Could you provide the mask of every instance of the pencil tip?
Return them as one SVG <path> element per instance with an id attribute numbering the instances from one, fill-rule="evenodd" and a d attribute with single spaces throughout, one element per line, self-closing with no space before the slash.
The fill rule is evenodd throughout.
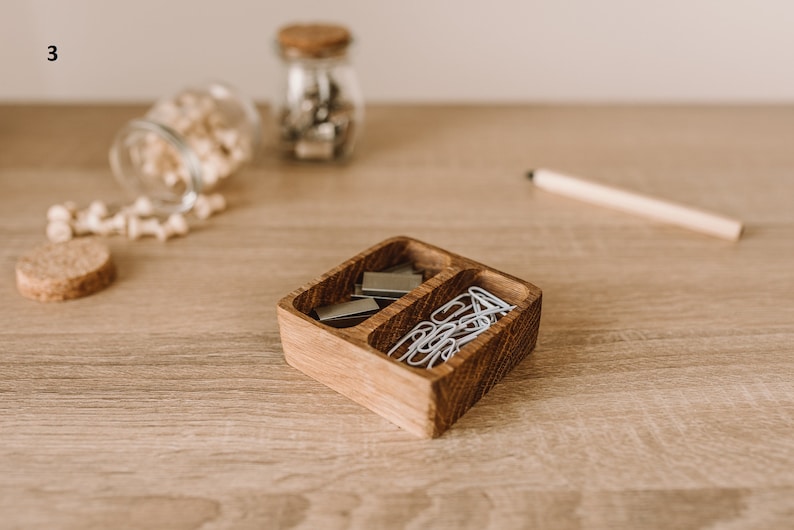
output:
<path id="1" fill-rule="evenodd" d="M 527 176 L 530 180 L 533 179 L 534 175 L 534 170 L 530 170 L 527 172 Z"/>

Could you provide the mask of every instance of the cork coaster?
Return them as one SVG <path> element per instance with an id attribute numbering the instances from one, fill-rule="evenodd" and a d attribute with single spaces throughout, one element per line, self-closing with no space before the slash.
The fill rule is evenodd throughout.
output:
<path id="1" fill-rule="evenodd" d="M 281 28 L 278 33 L 278 41 L 284 50 L 292 49 L 308 56 L 322 57 L 343 51 L 351 41 L 351 35 L 346 27 L 329 24 L 311 24 L 303 25 L 297 24 Z"/>
<path id="2" fill-rule="evenodd" d="M 116 271 L 108 248 L 96 239 L 90 238 L 80 238 L 61 243 L 51 243 L 37 248 L 19 259 L 16 265 L 16 281 L 19 292 L 25 297 L 42 302 L 57 301 L 79 298 L 99 291 L 108 286 L 115 279 Z"/>

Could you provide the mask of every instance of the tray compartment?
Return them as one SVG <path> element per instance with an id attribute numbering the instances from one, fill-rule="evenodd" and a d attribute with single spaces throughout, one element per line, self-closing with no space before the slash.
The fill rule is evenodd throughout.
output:
<path id="1" fill-rule="evenodd" d="M 541 291 L 526 283 L 493 270 L 469 268 L 461 271 L 437 288 L 422 297 L 378 327 L 368 337 L 368 344 L 384 355 L 409 330 L 422 321 L 428 320 L 433 311 L 473 286 L 482 287 L 515 307 L 447 361 L 431 368 L 413 367 L 392 357 L 386 358 L 410 370 L 422 371 L 434 374 L 431 393 L 434 408 L 433 423 L 429 430 L 433 433 L 443 433 L 500 380 L 531 352 L 536 343 L 541 309 Z"/>
<path id="2" fill-rule="evenodd" d="M 438 308 L 464 292 L 470 287 L 477 286 L 485 289 L 517 308 L 509 312 L 490 327 L 483 335 L 495 333 L 500 329 L 502 322 L 510 322 L 509 316 L 517 310 L 519 305 L 529 294 L 527 287 L 520 283 L 488 271 L 471 268 L 459 271 L 453 277 L 415 301 L 403 310 L 375 329 L 368 337 L 368 344 L 386 354 L 401 337 L 420 322 L 429 320 L 432 313 Z M 476 343 L 476 340 L 465 345 L 455 357 L 467 351 Z"/>
<path id="3" fill-rule="evenodd" d="M 365 271 L 380 271 L 404 262 L 413 262 L 416 268 L 423 270 L 425 282 L 450 265 L 450 257 L 430 246 L 417 241 L 404 238 L 393 238 L 349 260 L 312 283 L 294 298 L 294 309 L 306 315 L 310 315 L 314 308 L 342 302 L 350 300 L 356 282 L 360 282 L 362 276 Z"/>

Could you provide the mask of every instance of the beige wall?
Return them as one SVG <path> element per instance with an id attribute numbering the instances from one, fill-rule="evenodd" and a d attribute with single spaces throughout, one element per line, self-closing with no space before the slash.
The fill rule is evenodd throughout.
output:
<path id="1" fill-rule="evenodd" d="M 481 102 L 538 101 L 794 101 L 794 2 L 787 0 L 500 0 L 473 2 L 439 0 L 376 2 L 346 0 L 270 2 L 263 0 L 184 1 L 144 0 L 117 2 L 94 0 L 0 0 L 0 101 L 145 101 L 170 92 L 186 84 L 210 78 L 227 80 L 260 100 L 268 100 L 278 65 L 271 46 L 277 26 L 296 20 L 333 20 L 349 24 L 357 38 L 355 60 L 367 98 L 371 101 Z M 57 62 L 47 62 L 47 45 L 57 44 L 61 56 Z"/>

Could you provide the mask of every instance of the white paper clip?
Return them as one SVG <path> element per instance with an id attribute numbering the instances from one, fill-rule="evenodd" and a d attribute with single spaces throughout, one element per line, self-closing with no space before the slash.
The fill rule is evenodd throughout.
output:
<path id="1" fill-rule="evenodd" d="M 395 359 L 414 367 L 425 366 L 429 369 L 452 358 L 464 346 L 475 339 L 490 328 L 497 320 L 516 307 L 478 286 L 472 286 L 468 290 L 442 305 L 432 312 L 429 320 L 421 321 L 395 343 L 387 354 L 390 358 L 404 347 L 408 349 Z"/>

